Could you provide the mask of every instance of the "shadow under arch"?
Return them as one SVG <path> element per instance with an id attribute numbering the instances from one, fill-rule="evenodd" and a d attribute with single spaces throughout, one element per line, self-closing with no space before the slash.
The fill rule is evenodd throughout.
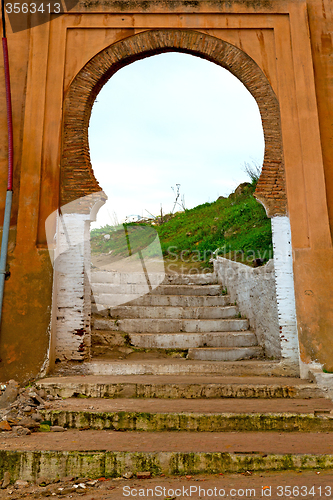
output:
<path id="1" fill-rule="evenodd" d="M 218 38 L 194 30 L 163 29 L 145 31 L 115 43 L 99 52 L 80 70 L 71 83 L 64 100 L 62 153 L 61 157 L 60 202 L 61 206 L 90 195 L 97 198 L 102 190 L 94 175 L 90 160 L 88 136 L 88 127 L 93 104 L 100 90 L 113 74 L 126 65 L 143 58 L 170 51 L 183 52 L 200 57 L 215 63 L 228 70 L 242 82 L 256 100 L 260 111 L 265 141 L 265 152 L 262 172 L 256 188 L 255 196 L 264 206 L 269 217 L 286 215 L 287 209 L 279 104 L 276 96 L 267 78 L 255 61 L 240 49 Z M 82 212 L 89 212 L 90 207 L 83 204 L 79 207 Z"/>

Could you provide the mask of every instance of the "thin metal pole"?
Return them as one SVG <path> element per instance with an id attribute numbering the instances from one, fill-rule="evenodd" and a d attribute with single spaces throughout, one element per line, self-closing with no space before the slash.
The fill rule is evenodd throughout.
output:
<path id="1" fill-rule="evenodd" d="M 6 271 L 7 255 L 9 234 L 12 199 L 12 191 L 7 191 L 6 198 L 5 210 L 3 227 L 1 248 L 0 259 L 0 323 L 1 325 L 2 309 L 3 298 L 4 290 L 4 286 Z"/>
<path id="2" fill-rule="evenodd" d="M 5 79 L 7 114 L 8 138 L 8 170 L 7 189 L 2 236 L 0 259 L 0 324 L 1 326 L 2 309 L 7 259 L 8 245 L 10 226 L 11 211 L 13 191 L 12 192 L 13 182 L 13 133 L 12 112 L 11 95 L 10 80 L 9 65 L 8 50 L 6 34 L 5 9 L 4 0 L 1 0 L 2 22 L 3 37 L 2 40 Z"/>

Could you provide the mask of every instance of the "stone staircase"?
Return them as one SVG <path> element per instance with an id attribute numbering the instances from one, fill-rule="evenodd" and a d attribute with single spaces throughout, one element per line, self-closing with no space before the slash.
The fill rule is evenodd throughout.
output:
<path id="1" fill-rule="evenodd" d="M 209 375 L 199 377 L 196 373 L 190 376 L 108 376 L 82 375 L 45 378 L 36 382 L 36 389 L 48 394 L 49 402 L 42 411 L 44 432 L 5 441 L 0 447 L 0 465 L 3 471 L 10 467 L 13 479 L 37 480 L 43 478 L 54 480 L 71 477 L 90 478 L 129 478 L 144 473 L 157 477 L 204 473 L 218 475 L 235 472 L 251 475 L 252 471 L 306 470 L 331 469 L 333 465 L 332 445 L 333 427 L 333 404 L 314 383 L 290 377 L 220 376 Z M 48 426 L 61 426 L 68 432 L 45 432 Z"/>
<path id="2" fill-rule="evenodd" d="M 316 383 L 290 376 L 280 361 L 254 358 L 263 354 L 257 345 L 254 333 L 249 331 L 247 320 L 240 318 L 237 307 L 232 305 L 212 276 L 171 276 L 161 283 L 163 277 L 148 285 L 135 276 L 104 275 L 105 282 L 101 282 L 102 274 L 96 274 L 94 283 L 93 349 L 96 357 L 82 364 L 59 363 L 54 374 L 35 383 L 36 390 L 40 390 L 49 401 L 41 411 L 44 431 L 55 426 L 63 427 L 67 432 L 41 432 L 0 443 L 0 470 L 11 470 L 12 479 L 36 480 L 43 478 L 54 480 L 71 476 L 82 478 L 126 478 L 128 486 L 132 484 L 128 478 L 145 473 L 158 479 L 162 476 L 214 474 L 221 479 L 225 473 L 250 473 L 258 471 L 333 469 L 333 405 Z M 123 279 L 125 283 L 109 281 Z M 122 306 L 124 295 L 128 301 Z"/>
<path id="3" fill-rule="evenodd" d="M 255 471 L 308 470 L 333 469 L 333 403 L 315 383 L 292 376 L 281 360 L 266 360 L 253 332 L 249 331 L 247 319 L 239 317 L 239 311 L 216 282 L 213 275 L 189 276 L 155 276 L 147 283 L 142 276 L 98 272 L 93 275 L 93 360 L 82 363 L 58 363 L 53 375 L 35 382 L 35 387 L 48 401 L 40 411 L 44 431 L 0 441 L 0 472 L 10 471 L 12 482 L 17 479 L 50 481 L 75 477 L 89 485 L 91 479 L 124 479 L 129 487 L 135 483 L 130 478 L 155 476 L 156 482 L 164 476 L 185 476 L 196 482 L 195 474 L 214 475 L 222 481 L 225 473 L 242 473 L 248 475 Z M 67 432 L 51 432 L 54 428 Z"/>
<path id="4" fill-rule="evenodd" d="M 91 286 L 94 298 L 92 324 L 92 348 L 93 356 L 116 357 L 123 359 L 130 359 L 132 355 L 140 350 L 170 354 L 174 357 L 185 357 L 189 360 L 216 361 L 232 361 L 263 358 L 263 349 L 258 345 L 255 333 L 249 330 L 248 320 L 241 316 L 236 304 L 230 304 L 230 298 L 218 283 L 214 274 L 192 275 L 168 275 L 161 284 L 149 290 L 141 275 L 125 274 L 121 276 L 111 272 L 99 272 L 92 274 Z M 158 275 L 152 282 L 159 283 Z M 149 293 L 138 296 L 145 291 Z M 121 306 L 130 298 L 133 299 Z"/>
<path id="5" fill-rule="evenodd" d="M 290 376 L 281 362 L 255 358 L 263 354 L 245 319 L 240 318 L 237 307 L 232 305 L 212 276 L 173 276 L 150 284 L 150 288 L 137 277 L 104 274 L 104 280 L 125 279 L 125 283 L 101 282 L 102 275 L 94 282 L 93 351 L 96 358 L 81 364 L 59 363 L 54 374 L 35 383 L 35 387 L 49 401 L 41 412 L 44 432 L 36 433 L 0 443 L 0 471 L 10 468 L 13 479 L 37 480 L 42 477 L 51 480 L 72 477 L 96 479 L 123 478 L 130 487 L 135 478 L 152 476 L 157 481 L 165 476 L 184 476 L 197 480 L 195 474 L 214 475 L 222 480 L 226 473 L 244 473 L 248 475 L 255 471 L 329 469 L 333 468 L 333 405 L 316 383 Z M 66 432 L 52 432 L 53 426 Z M 122 306 L 123 297 L 132 299 Z M 147 294 L 139 297 L 145 286 Z"/>

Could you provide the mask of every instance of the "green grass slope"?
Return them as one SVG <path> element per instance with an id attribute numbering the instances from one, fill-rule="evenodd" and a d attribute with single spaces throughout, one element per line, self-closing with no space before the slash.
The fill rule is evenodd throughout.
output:
<path id="1" fill-rule="evenodd" d="M 185 212 L 178 213 L 171 219 L 157 228 L 161 243 L 163 254 L 168 258 L 175 259 L 174 254 L 184 261 L 194 261 L 199 260 L 206 264 L 213 255 L 218 255 L 252 265 L 254 259 L 259 258 L 265 262 L 272 257 L 272 245 L 271 224 L 265 213 L 264 209 L 253 196 L 254 186 L 249 185 L 239 194 L 232 194 L 229 198 L 219 199 L 212 203 L 205 203 Z"/>
<path id="2" fill-rule="evenodd" d="M 91 231 L 91 246 L 93 254 L 111 252 L 114 258 L 118 257 L 127 256 L 129 251 L 133 253 L 144 248 L 151 243 L 156 235 L 155 229 L 158 233 L 164 258 L 168 262 L 204 267 L 209 265 L 210 260 L 215 254 L 253 266 L 256 258 L 266 262 L 273 256 L 270 218 L 266 216 L 264 208 L 256 200 L 253 195 L 255 186 L 250 184 L 244 185 L 227 198 L 221 198 L 212 203 L 206 203 L 189 210 L 164 217 L 162 222 L 160 218 L 152 223 L 141 223 L 129 224 L 116 230 L 108 225 Z M 111 234 L 111 240 L 105 241 L 103 234 Z M 143 229 L 138 231 L 138 226 Z"/>

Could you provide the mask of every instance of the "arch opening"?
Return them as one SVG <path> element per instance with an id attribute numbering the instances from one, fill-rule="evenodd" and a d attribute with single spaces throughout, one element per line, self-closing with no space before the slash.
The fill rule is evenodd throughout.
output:
<path id="1" fill-rule="evenodd" d="M 286 200 L 279 107 L 277 99 L 266 77 L 256 63 L 245 53 L 231 44 L 199 32 L 180 30 L 153 30 L 134 35 L 105 49 L 90 60 L 74 79 L 65 98 L 64 107 L 64 135 L 61 168 L 61 206 L 72 201 L 102 190 L 94 176 L 90 160 L 88 136 L 88 127 L 93 104 L 100 90 L 113 74 L 122 67 L 135 61 L 153 55 L 173 51 L 188 53 L 211 61 L 227 69 L 243 83 L 257 102 L 261 116 L 265 140 L 265 153 L 262 172 L 255 195 L 264 205 L 268 216 L 286 215 Z"/>
<path id="2" fill-rule="evenodd" d="M 127 216 L 135 215 L 137 220 L 162 213 L 166 214 L 184 207 L 190 209 L 201 204 L 214 201 L 220 196 L 228 196 L 239 184 L 250 180 L 245 171 L 245 165 L 262 166 L 264 153 L 264 140 L 260 114 L 255 100 L 240 81 L 228 71 L 204 59 L 177 52 L 170 52 L 145 58 L 128 65 L 117 72 L 102 89 L 94 104 L 89 125 L 89 147 L 94 174 L 109 198 L 99 213 L 96 227 L 124 221 Z M 180 190 L 180 196 L 174 208 L 177 182 Z"/>

